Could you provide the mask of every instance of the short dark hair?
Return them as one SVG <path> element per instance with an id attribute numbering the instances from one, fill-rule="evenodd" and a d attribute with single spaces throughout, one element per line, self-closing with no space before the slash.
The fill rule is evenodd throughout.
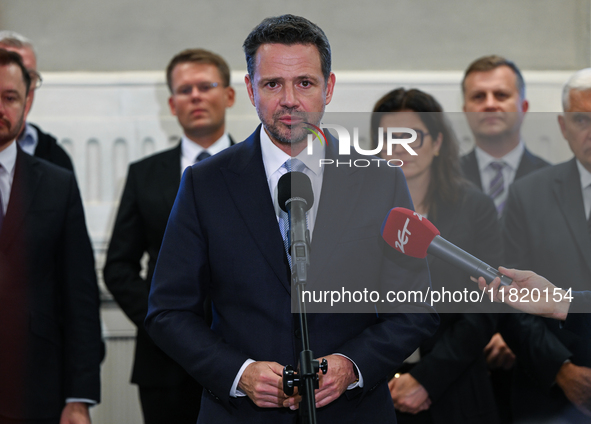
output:
<path id="1" fill-rule="evenodd" d="M 502 66 L 507 66 L 513 71 L 516 76 L 516 83 L 521 99 L 525 99 L 525 83 L 521 72 L 514 62 L 498 55 L 491 55 L 482 57 L 472 62 L 466 70 L 462 82 L 462 92 L 465 93 L 465 82 L 468 75 L 474 72 L 487 72 Z"/>
<path id="2" fill-rule="evenodd" d="M 462 176 L 459 158 L 459 144 L 456 136 L 444 115 L 442 107 L 432 95 L 416 89 L 410 89 L 398 88 L 388 93 L 378 100 L 374 107 L 371 119 L 372 147 L 377 148 L 378 130 L 384 113 L 391 112 L 412 111 L 418 113 L 419 117 L 426 127 L 433 140 L 442 134 L 442 143 L 439 151 L 439 155 L 435 157 L 431 165 L 431 176 L 423 206 L 429 210 L 429 215 L 436 216 L 435 204 L 438 198 L 445 202 L 454 203 L 459 200 L 462 187 L 469 184 Z"/>
<path id="3" fill-rule="evenodd" d="M 0 48 L 0 66 L 7 66 L 11 64 L 15 64 L 20 68 L 25 85 L 26 91 L 26 95 L 28 95 L 30 87 L 31 82 L 31 78 L 29 73 L 23 64 L 21 56 L 18 53 Z"/>
<path id="4" fill-rule="evenodd" d="M 316 46 L 320 54 L 322 74 L 327 84 L 331 71 L 331 50 L 329 42 L 325 34 L 321 28 L 307 19 L 302 17 L 288 14 L 276 17 L 270 17 L 263 20 L 258 26 L 253 29 L 244 42 L 243 47 L 246 58 L 248 74 L 252 80 L 255 70 L 255 59 L 258 48 L 263 44 L 270 44 L 274 43 L 288 45 L 292 45 L 299 44 Z"/>
<path id="5" fill-rule="evenodd" d="M 180 64 L 185 63 L 193 63 L 210 64 L 216 66 L 220 74 L 224 87 L 228 87 L 230 84 L 230 70 L 228 64 L 222 57 L 210 51 L 203 49 L 187 49 L 180 52 L 171 59 L 166 69 L 167 86 L 172 94 L 172 74 L 175 67 Z"/>

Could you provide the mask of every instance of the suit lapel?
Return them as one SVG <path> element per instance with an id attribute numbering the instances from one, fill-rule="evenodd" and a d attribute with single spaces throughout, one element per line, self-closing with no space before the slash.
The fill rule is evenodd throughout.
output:
<path id="1" fill-rule="evenodd" d="M 554 193 L 559 207 L 562 212 L 573 237 L 591 273 L 591 239 L 588 232 L 582 195 L 581 190 L 580 178 L 574 158 L 572 160 L 563 165 L 557 165 L 561 167 L 554 181 L 553 186 Z"/>
<path id="2" fill-rule="evenodd" d="M 228 167 L 220 169 L 224 177 L 231 197 L 247 228 L 262 254 L 288 292 L 290 292 L 289 270 L 282 240 L 272 200 L 270 195 L 262 158 L 260 143 L 260 125 L 248 139 L 236 147 L 236 151 Z"/>
<path id="3" fill-rule="evenodd" d="M 480 172 L 478 167 L 478 163 L 476 157 L 475 150 L 473 150 L 462 158 L 462 170 L 466 179 L 467 179 L 473 183 L 481 190 L 483 190 L 481 181 Z"/>
<path id="4" fill-rule="evenodd" d="M 177 147 L 173 149 L 165 156 L 163 156 L 161 161 L 162 179 L 160 189 L 164 199 L 164 204 L 166 207 L 165 211 L 170 211 L 172 208 L 180 185 L 181 171 L 181 143 Z"/>
<path id="5" fill-rule="evenodd" d="M 534 171 L 539 168 L 534 165 L 533 156 L 526 148 L 524 151 L 517 170 L 515 176 L 515 181 L 522 177 Z"/>
<path id="6" fill-rule="evenodd" d="M 311 247 L 311 255 L 312 259 L 310 268 L 311 280 L 321 275 L 323 267 L 330 262 L 330 257 L 336 249 L 339 239 L 339 235 L 343 234 L 343 226 L 352 222 L 351 218 L 354 208 L 352 207 L 357 201 L 362 184 L 364 173 L 353 167 L 347 167 L 325 166 L 319 206 L 314 228 Z M 326 150 L 326 158 L 336 160 L 338 156 L 337 151 L 337 141 L 329 137 Z M 326 130 L 327 135 L 331 134 Z"/>
<path id="7" fill-rule="evenodd" d="M 8 208 L 4 220 L 0 236 L 3 240 L 2 247 L 4 249 L 8 248 L 18 233 L 24 221 L 32 202 L 42 176 L 42 171 L 38 166 L 38 161 L 18 148 L 17 153 L 17 158 L 15 166 L 15 175 L 13 180 Z"/>

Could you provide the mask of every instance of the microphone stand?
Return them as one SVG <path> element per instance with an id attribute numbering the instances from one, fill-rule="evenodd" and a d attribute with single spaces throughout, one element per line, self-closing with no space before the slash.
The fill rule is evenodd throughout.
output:
<path id="1" fill-rule="evenodd" d="M 300 405 L 300 417 L 303 424 L 317 424 L 315 400 L 315 389 L 319 388 L 318 373 L 320 369 L 325 375 L 328 369 L 328 362 L 324 358 L 321 364 L 315 359 L 309 345 L 309 336 L 306 309 L 302 294 L 306 284 L 309 265 L 310 234 L 306 224 L 305 212 L 302 207 L 291 205 L 289 212 L 290 231 L 292 243 L 290 249 L 292 261 L 292 269 L 291 280 L 296 289 L 299 308 L 299 318 L 302 341 L 302 348 L 299 361 L 299 372 L 294 370 L 291 365 L 285 365 L 283 372 L 283 391 L 290 396 L 294 393 L 294 388 L 297 387 L 302 398 Z"/>

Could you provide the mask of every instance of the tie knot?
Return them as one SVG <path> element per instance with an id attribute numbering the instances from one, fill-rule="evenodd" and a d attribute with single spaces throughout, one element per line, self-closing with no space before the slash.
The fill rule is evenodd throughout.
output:
<path id="1" fill-rule="evenodd" d="M 489 166 L 495 171 L 500 171 L 507 165 L 502 161 L 492 161 Z"/>
<path id="2" fill-rule="evenodd" d="M 196 159 L 196 163 L 208 158 L 212 155 L 204 149 L 197 157 Z"/>
<path id="3" fill-rule="evenodd" d="M 283 163 L 282 167 L 286 169 L 289 172 L 303 172 L 307 167 L 301 160 L 294 158 L 290 158 Z"/>

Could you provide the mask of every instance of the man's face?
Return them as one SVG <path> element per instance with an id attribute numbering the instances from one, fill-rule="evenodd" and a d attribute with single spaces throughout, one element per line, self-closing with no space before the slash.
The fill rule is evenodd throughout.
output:
<path id="1" fill-rule="evenodd" d="M 0 66 L 0 151 L 5 149 L 18 135 L 23 125 L 24 119 L 26 100 L 26 89 L 21 70 L 16 64 L 8 64 L 10 65 Z"/>
<path id="2" fill-rule="evenodd" d="M 570 103 L 569 108 L 564 115 L 560 115 L 558 119 L 561 130 L 564 137 L 568 142 L 571 150 L 584 167 L 591 172 L 591 90 L 580 91 L 578 90 L 571 90 L 569 94 Z"/>
<path id="3" fill-rule="evenodd" d="M 329 82 L 325 81 L 322 73 L 320 55 L 316 46 L 299 44 L 289 45 L 274 44 L 262 44 L 256 53 L 254 74 L 251 81 L 249 74 L 245 77 L 248 93 L 252 104 L 256 107 L 257 113 L 267 132 L 275 144 L 281 144 L 296 143 L 306 138 L 305 122 L 318 124 L 324 111 L 325 105 L 329 104 L 332 97 L 335 80 L 335 76 L 331 72 Z"/>
<path id="4" fill-rule="evenodd" d="M 463 109 L 466 114 L 468 122 L 476 138 L 491 139 L 510 136 L 519 133 L 524 116 L 528 109 L 528 101 L 521 98 L 517 85 L 517 76 L 509 66 L 500 66 L 490 71 L 469 73 L 464 84 L 464 104 Z"/>
<path id="5" fill-rule="evenodd" d="M 224 87 L 220 73 L 215 65 L 203 63 L 186 62 L 176 65 L 171 74 L 172 94 L 169 99 L 169 104 L 172 114 L 177 116 L 179 123 L 187 136 L 195 141 L 200 138 L 219 134 L 220 138 L 224 131 L 225 117 L 225 109 L 234 105 L 235 93 L 232 87 Z M 207 86 L 211 83 L 218 83 L 216 87 Z"/>
<path id="6" fill-rule="evenodd" d="M 34 98 L 36 84 L 39 77 L 37 70 L 36 56 L 32 49 L 28 47 L 17 48 L 12 46 L 6 46 L 0 45 L 0 47 L 6 50 L 10 51 L 15 52 L 21 56 L 24 65 L 28 72 L 31 77 L 31 83 L 28 96 L 26 108 L 26 112 L 25 119 L 31 109 Z"/>

